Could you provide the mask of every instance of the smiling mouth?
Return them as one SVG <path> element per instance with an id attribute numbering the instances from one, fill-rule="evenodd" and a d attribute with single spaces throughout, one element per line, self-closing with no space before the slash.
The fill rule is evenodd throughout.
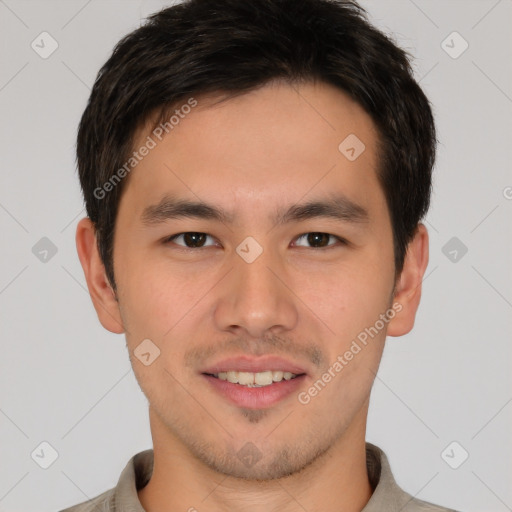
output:
<path id="1" fill-rule="evenodd" d="M 231 371 L 215 373 L 214 374 L 206 373 L 206 375 L 225 381 L 247 387 L 266 387 L 279 382 L 291 380 L 303 374 L 296 374 L 289 372 L 270 370 L 259 372 Z"/>

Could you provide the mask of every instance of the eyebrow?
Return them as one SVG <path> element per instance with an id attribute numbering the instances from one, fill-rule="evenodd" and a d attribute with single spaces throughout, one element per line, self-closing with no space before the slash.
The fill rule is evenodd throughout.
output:
<path id="1" fill-rule="evenodd" d="M 369 213 L 365 208 L 342 195 L 336 195 L 323 199 L 319 199 L 300 204 L 294 204 L 284 208 L 280 207 L 270 220 L 277 225 L 303 221 L 316 218 L 328 218 L 351 223 L 363 223 L 369 221 Z M 193 201 L 165 195 L 158 204 L 147 206 L 143 211 L 141 218 L 143 224 L 148 227 L 157 225 L 173 219 L 190 218 L 217 221 L 226 224 L 233 224 L 236 215 L 225 210 L 201 201 Z"/>

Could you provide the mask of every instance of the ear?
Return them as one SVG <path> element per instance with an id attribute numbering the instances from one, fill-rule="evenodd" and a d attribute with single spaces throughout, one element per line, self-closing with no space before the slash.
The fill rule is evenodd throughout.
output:
<path id="1" fill-rule="evenodd" d="M 420 301 L 423 277 L 428 264 L 429 256 L 429 250 L 428 233 L 426 227 L 420 223 L 417 228 L 414 236 L 407 248 L 403 269 L 397 280 L 396 288 L 393 303 L 399 304 L 402 309 L 396 309 L 397 313 L 393 319 L 388 323 L 387 336 L 401 336 L 411 331 L 414 325 L 415 317 Z"/>
<path id="2" fill-rule="evenodd" d="M 78 254 L 85 276 L 89 292 L 95 309 L 99 319 L 104 328 L 113 333 L 120 334 L 124 332 L 123 326 L 118 303 L 114 292 L 106 276 L 105 268 L 99 254 L 97 245 L 95 228 L 91 220 L 87 217 L 80 220 L 77 227 L 76 236 L 76 245 Z"/>

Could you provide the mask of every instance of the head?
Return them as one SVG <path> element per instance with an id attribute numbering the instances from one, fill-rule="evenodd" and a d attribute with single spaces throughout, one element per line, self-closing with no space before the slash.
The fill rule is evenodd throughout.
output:
<path id="1" fill-rule="evenodd" d="M 77 227 L 77 246 L 93 301 L 102 325 L 112 332 L 125 333 L 135 374 L 151 405 L 153 434 L 177 442 L 212 469 L 236 476 L 266 479 L 295 472 L 313 463 L 344 437 L 361 434 L 371 388 L 387 335 L 400 336 L 412 329 L 428 257 L 428 235 L 420 221 L 428 209 L 435 152 L 435 131 L 430 104 L 413 77 L 407 54 L 366 20 L 364 11 L 354 2 L 326 0 L 191 0 L 151 15 L 147 23 L 122 39 L 99 73 L 80 124 L 77 143 L 78 168 L 88 215 Z M 240 369 L 295 370 L 294 391 L 274 401 L 228 399 L 216 375 L 235 365 Z M 240 455 L 245 446 L 257 447 L 258 462 L 247 465 Z M 292 412 L 293 421 L 286 421 L 269 437 L 270 428 Z M 141 350 L 146 353 L 147 366 L 136 356 Z"/>

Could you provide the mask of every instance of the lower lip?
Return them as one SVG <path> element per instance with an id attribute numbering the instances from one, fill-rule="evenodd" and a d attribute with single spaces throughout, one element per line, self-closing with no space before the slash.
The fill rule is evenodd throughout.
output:
<path id="1" fill-rule="evenodd" d="M 289 380 L 283 380 L 266 386 L 258 387 L 249 387 L 222 380 L 212 376 L 203 374 L 213 388 L 231 402 L 240 407 L 252 409 L 258 409 L 270 407 L 276 404 L 297 390 L 302 384 L 307 375 L 301 375 Z"/>

